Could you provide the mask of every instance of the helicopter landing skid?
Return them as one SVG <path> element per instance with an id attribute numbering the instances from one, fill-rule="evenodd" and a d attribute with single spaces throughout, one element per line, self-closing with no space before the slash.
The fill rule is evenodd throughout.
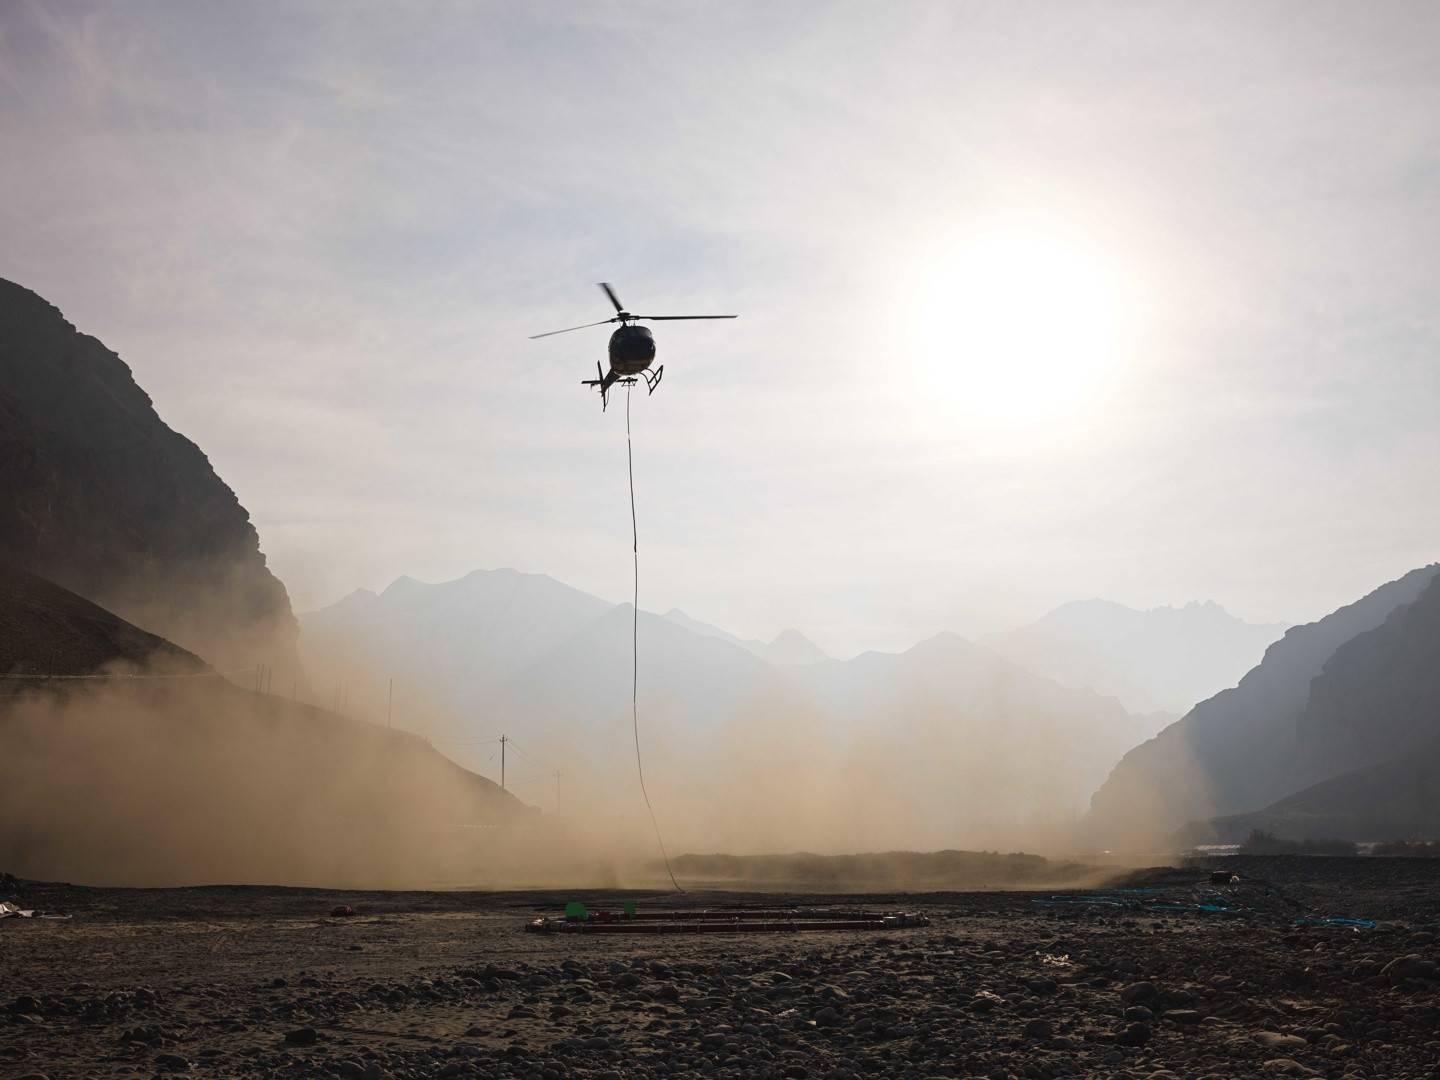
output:
<path id="1" fill-rule="evenodd" d="M 660 383 L 663 376 L 663 364 L 655 369 L 653 376 L 647 372 L 642 372 L 637 376 L 628 376 L 616 378 L 607 385 L 604 379 L 603 375 L 595 380 L 582 380 L 582 385 L 598 387 L 602 400 L 602 412 L 608 410 L 608 391 L 613 386 L 619 386 L 632 387 L 643 379 L 647 387 L 647 396 L 653 393 Z M 599 370 L 597 364 L 597 375 Z"/>

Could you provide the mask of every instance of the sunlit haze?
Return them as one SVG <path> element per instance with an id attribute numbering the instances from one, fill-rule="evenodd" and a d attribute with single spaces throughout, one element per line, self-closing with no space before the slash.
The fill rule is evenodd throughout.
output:
<path id="1" fill-rule="evenodd" d="M 834 656 L 905 647 L 946 628 L 972 637 L 1017 626 L 1066 601 L 1100 596 L 1142 608 L 1211 598 L 1250 621 L 1307 621 L 1437 556 L 1436 294 L 1440 289 L 1439 67 L 1433 61 L 1440 9 L 1430 4 L 367 4 L 15 3 L 0 9 L 0 275 L 35 290 L 123 356 L 167 423 L 196 440 L 251 514 L 270 562 L 302 612 L 402 576 L 442 582 L 482 567 L 537 571 L 614 602 L 631 594 L 623 390 L 607 412 L 580 382 L 605 355 L 606 327 L 531 342 L 529 334 L 606 318 L 605 280 L 636 313 L 738 312 L 735 322 L 654 323 L 664 386 L 632 400 L 643 609 L 687 613 L 752 638 L 796 626 Z"/>
<path id="2" fill-rule="evenodd" d="M 1126 283 L 1106 252 L 1088 251 L 1067 238 L 1048 234 L 1025 220 L 976 221 L 944 239 L 936 252 L 916 259 L 913 283 L 915 310 L 907 322 L 914 335 L 905 348 L 920 360 L 917 393 L 933 403 L 936 421 L 951 428 L 960 425 L 984 432 L 988 438 L 1042 446 L 1064 438 L 1080 414 L 1105 409 L 1104 389 L 1112 377 L 1134 359 L 1131 352 L 1143 312 L 1140 295 L 1125 290 Z"/>

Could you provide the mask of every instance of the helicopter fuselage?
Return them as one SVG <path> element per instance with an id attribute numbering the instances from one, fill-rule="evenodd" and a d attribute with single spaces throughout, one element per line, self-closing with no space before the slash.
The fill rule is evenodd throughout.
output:
<path id="1" fill-rule="evenodd" d="M 639 325 L 625 324 L 614 331 L 609 341 L 609 361 L 612 371 L 618 376 L 632 376 L 648 369 L 656 354 L 656 346 L 650 329 Z"/>
<path id="2" fill-rule="evenodd" d="M 649 370 L 656 355 L 656 345 L 650 329 L 638 324 L 638 320 L 689 320 L 734 319 L 736 315 L 633 315 L 625 309 L 609 283 L 598 283 L 615 310 L 615 316 L 583 325 L 532 335 L 532 340 L 608 324 L 621 324 L 610 336 L 608 348 L 609 371 L 601 370 L 600 362 L 596 362 L 596 378 L 581 380 L 582 385 L 596 387 L 600 393 L 603 408 L 608 401 L 608 390 L 619 382 L 628 389 L 643 378 L 649 393 L 653 392 L 663 377 L 664 365 Z"/>

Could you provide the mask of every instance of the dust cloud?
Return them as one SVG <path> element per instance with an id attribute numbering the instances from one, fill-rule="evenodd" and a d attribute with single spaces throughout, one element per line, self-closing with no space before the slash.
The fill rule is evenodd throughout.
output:
<path id="1" fill-rule="evenodd" d="M 648 887 L 667 881 L 637 780 L 628 709 L 569 741 L 562 812 L 527 804 L 449 759 L 422 736 L 234 685 L 222 677 L 178 669 L 110 668 L 108 676 L 149 676 L 49 684 L 11 699 L 0 715 L 0 865 L 21 876 L 98 885 L 159 886 L 235 883 L 358 888 Z M 1064 851 L 1064 824 L 1037 814 L 1028 821 L 987 820 L 977 813 L 1012 777 L 1013 767 L 966 758 L 954 742 L 927 731 L 931 761 L 886 770 L 827 728 L 825 714 L 792 701 L 780 712 L 765 712 L 755 700 L 737 721 L 696 740 L 655 707 L 643 733 L 647 785 L 678 874 L 701 886 L 732 878 L 756 889 L 788 886 L 931 888 L 1000 883 L 1019 887 L 1075 878 L 1075 868 L 999 856 L 898 857 L 782 864 L 718 865 L 684 853 L 719 852 L 746 857 L 803 851 L 833 854 L 973 846 Z M 1009 799 L 1026 799 L 1047 778 L 1039 773 Z M 559 748 L 536 741 L 532 755 Z"/>
<path id="2" fill-rule="evenodd" d="M 24 876 L 101 885 L 267 884 L 361 888 L 650 887 L 669 881 L 639 781 L 630 707 L 619 687 L 599 688 L 559 668 L 545 673 L 553 698 L 523 708 L 513 699 L 478 700 L 464 710 L 412 680 L 397 680 L 397 707 L 388 718 L 389 687 L 370 666 L 327 657 L 313 705 L 301 683 L 259 693 L 247 672 L 233 682 L 183 656 L 144 668 L 112 666 L 105 675 L 145 677 L 55 682 L 6 701 L 0 719 L 0 867 Z M 643 692 L 638 716 L 646 790 L 677 875 L 703 886 L 732 876 L 749 887 L 952 888 L 989 884 L 1038 887 L 1077 876 L 1068 856 L 1083 849 L 1077 817 L 1115 759 L 1115 735 L 1092 741 L 1056 730 L 1067 719 L 1051 701 L 1027 699 L 1002 683 L 958 699 L 947 685 L 841 709 L 779 673 L 753 685 L 712 690 L 703 722 L 696 723 L 696 692 Z M 681 856 L 818 856 L 876 855 L 866 860 L 715 865 Z M 502 791 L 492 730 L 511 732 L 506 791 Z M 994 855 L 967 857 L 956 849 L 1056 856 L 1058 865 Z"/>
<path id="3" fill-rule="evenodd" d="M 52 683 L 9 700 L 0 715 L 0 866 L 24 877 L 99 885 L 154 886 L 237 883 L 383 888 L 615 883 L 617 873 L 609 858 L 581 850 L 547 819 L 451 762 L 417 737 L 234 686 L 221 678 L 184 676 Z M 111 670 L 107 674 L 155 676 L 157 671 Z"/>
<path id="4" fill-rule="evenodd" d="M 1039 853 L 1065 861 L 1087 848 L 1079 826 L 1081 809 L 1109 766 L 1105 761 L 1078 763 L 1013 716 L 966 725 L 942 711 L 894 716 L 887 732 L 837 730 L 831 715 L 796 698 L 745 701 L 735 718 L 705 733 L 686 727 L 684 711 L 656 698 L 640 708 L 640 735 L 645 784 L 666 847 L 672 855 L 712 853 L 761 858 L 761 862 L 720 872 L 759 888 L 784 880 L 795 886 L 910 888 L 994 884 L 1022 887 L 1075 879 L 1074 867 L 1022 867 L 1001 857 L 940 860 L 927 865 L 896 853 L 975 851 Z M 627 850 L 651 857 L 649 881 L 665 876 L 639 777 L 628 707 L 557 738 L 545 738 L 542 717 L 531 716 L 523 737 L 531 758 L 558 765 L 562 774 L 561 817 L 567 829 L 589 847 L 604 848 L 623 838 Z M 523 758 L 510 786 L 553 813 L 556 797 L 548 770 L 530 773 Z M 715 877 L 710 867 L 676 858 L 676 874 L 695 883 Z M 822 862 L 791 863 L 776 877 L 773 858 L 797 853 L 820 857 Z M 876 856 L 861 862 L 823 859 L 859 853 Z M 976 727 L 999 729 L 987 736 Z"/>

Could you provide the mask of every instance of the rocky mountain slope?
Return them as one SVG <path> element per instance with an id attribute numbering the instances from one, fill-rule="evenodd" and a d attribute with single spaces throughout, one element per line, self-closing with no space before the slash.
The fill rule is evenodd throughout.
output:
<path id="1" fill-rule="evenodd" d="M 1316 782 L 1352 770 L 1378 764 L 1440 737 L 1440 574 L 1436 574 L 1416 600 L 1393 611 L 1381 625 L 1340 645 L 1311 684 L 1308 700 L 1295 725 L 1299 750 L 1295 764 L 1297 779 L 1303 783 Z"/>
<path id="2" fill-rule="evenodd" d="M 157 636 L 134 627 L 104 609 L 63 588 L 30 573 L 0 563 L 0 676 L 45 675 L 80 676 L 106 671 L 144 671 L 164 673 L 201 672 L 211 670 L 199 658 Z M 32 678 L 0 678 L 0 694 L 8 697 L 36 683 Z"/>
<path id="3" fill-rule="evenodd" d="M 1265 648 L 1284 634 L 1284 624 L 1251 624 L 1237 618 L 1212 601 L 1142 611 L 1099 599 L 1064 604 L 1029 626 L 984 638 L 983 642 L 1013 662 L 1070 686 L 1085 687 L 1117 697 L 1132 713 L 1167 712 L 1176 717 L 1221 690 L 1233 685 L 1262 658 Z"/>
<path id="4" fill-rule="evenodd" d="M 0 279 L 0 492 L 0 560 L 41 575 L 226 669 L 268 663 L 286 685 L 295 677 L 295 624 L 284 587 L 267 568 L 247 513 L 195 444 L 165 425 L 123 361 L 96 339 L 77 331 L 54 306 L 19 285 Z"/>
<path id="5" fill-rule="evenodd" d="M 378 886 L 519 880 L 535 865 L 517 834 L 533 818 L 515 798 L 449 760 L 420 738 L 236 686 L 190 654 L 51 583 L 21 571 L 3 570 L 0 581 L 0 672 L 120 676 L 78 679 L 0 679 L 0 864 L 10 872 L 40 879 L 142 885 L 230 882 Z"/>
<path id="6" fill-rule="evenodd" d="M 1272 804 L 1321 778 L 1355 766 L 1356 743 L 1369 742 L 1373 752 L 1388 756 L 1396 751 L 1392 732 L 1370 728 L 1368 716 L 1388 695 L 1393 701 L 1385 715 L 1392 728 L 1413 733 L 1421 724 L 1419 712 L 1397 706 L 1382 673 L 1388 664 L 1424 668 L 1425 647 L 1414 650 L 1404 630 L 1411 618 L 1399 610 L 1417 600 L 1437 577 L 1436 565 L 1418 569 L 1316 622 L 1293 628 L 1266 651 L 1264 660 L 1235 686 L 1200 704 L 1159 735 L 1128 753 L 1096 794 L 1086 825 L 1107 846 L 1154 843 L 1188 822 L 1249 812 Z M 1378 638 L 1357 640 L 1389 622 L 1394 613 L 1401 620 Z M 1319 685 L 1312 712 L 1312 683 Z"/>
<path id="7" fill-rule="evenodd" d="M 1311 684 L 1308 700 L 1297 719 L 1293 779 L 1299 790 L 1254 813 L 1231 816 L 1188 829 L 1190 838 L 1237 840 L 1256 827 L 1293 839 L 1335 837 L 1362 841 L 1440 836 L 1440 578 L 1438 574 L 1414 602 L 1395 609 L 1381 625 L 1340 645 Z"/>
<path id="8" fill-rule="evenodd" d="M 1339 839 L 1361 842 L 1440 837 L 1440 739 L 1432 739 L 1384 762 L 1352 770 L 1310 786 L 1257 811 L 1190 823 L 1175 835 L 1180 846 L 1213 843 L 1239 843 L 1257 828 L 1286 840 Z"/>

